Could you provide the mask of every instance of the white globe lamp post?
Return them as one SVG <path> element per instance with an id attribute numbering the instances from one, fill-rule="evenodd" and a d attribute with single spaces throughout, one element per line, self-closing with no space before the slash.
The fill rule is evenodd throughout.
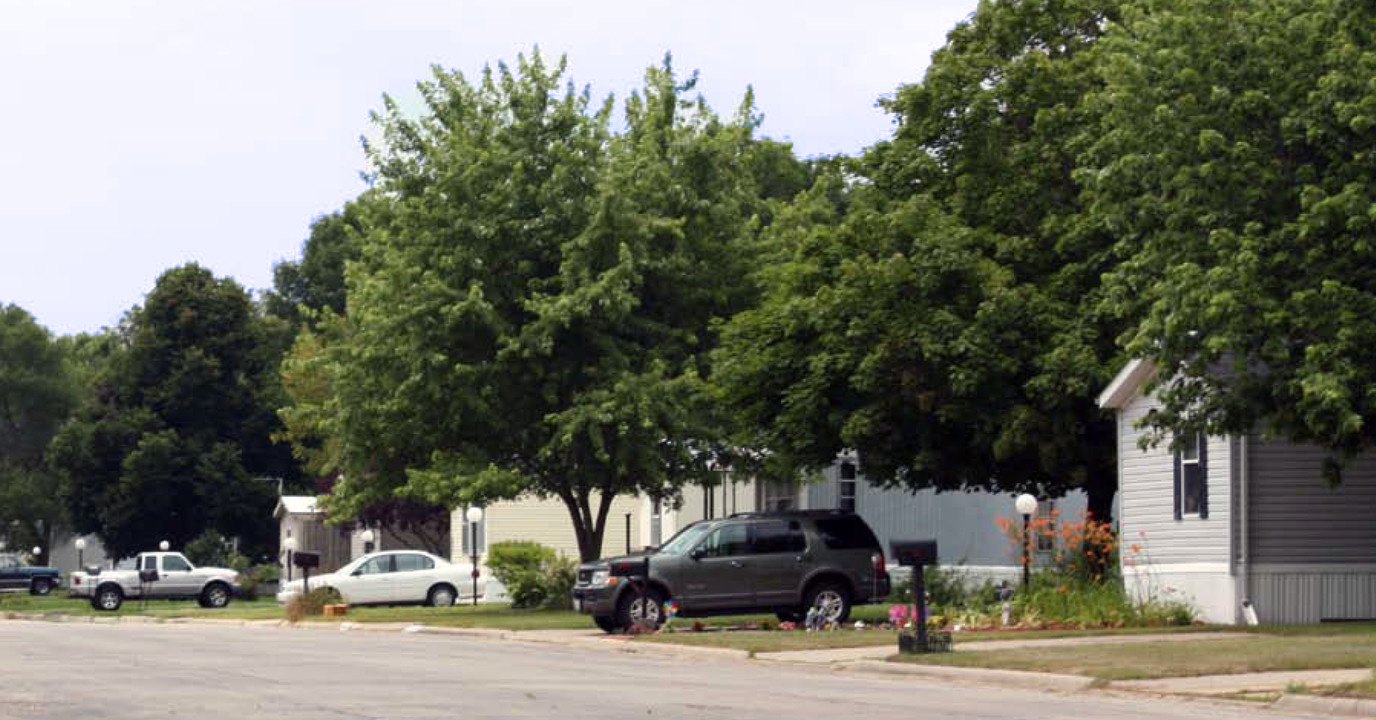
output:
<path id="1" fill-rule="evenodd" d="M 87 546 L 87 541 L 83 537 L 78 537 L 73 544 L 78 553 L 78 569 L 84 569 L 84 551 Z"/>
<path id="2" fill-rule="evenodd" d="M 478 562 L 478 524 L 482 521 L 484 513 L 481 507 L 473 506 L 466 511 L 466 517 L 470 530 L 470 551 L 472 562 L 471 574 L 473 587 L 472 595 L 474 607 L 478 602 L 478 581 L 479 577 Z"/>
<path id="3" fill-rule="evenodd" d="M 1022 535 L 1023 549 L 1023 587 L 1025 592 L 1030 586 L 1030 543 L 1029 530 L 1031 516 L 1036 513 L 1038 502 L 1034 496 L 1024 492 L 1015 499 L 1015 509 L 1023 518 L 1023 531 Z"/>

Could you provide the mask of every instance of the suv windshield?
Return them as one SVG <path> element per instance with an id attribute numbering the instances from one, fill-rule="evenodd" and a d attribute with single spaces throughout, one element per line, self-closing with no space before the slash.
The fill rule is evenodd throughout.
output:
<path id="1" fill-rule="evenodd" d="M 709 530 L 709 525 L 705 523 L 697 523 L 684 528 L 659 549 L 658 554 L 677 555 L 683 555 L 696 544 L 701 537 Z"/>

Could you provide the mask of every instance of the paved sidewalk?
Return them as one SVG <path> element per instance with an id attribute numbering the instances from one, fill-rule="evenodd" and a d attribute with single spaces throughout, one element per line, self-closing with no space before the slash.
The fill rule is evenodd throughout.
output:
<path id="1" fill-rule="evenodd" d="M 1283 691 L 1291 685 L 1320 686 L 1330 686 L 1370 680 L 1373 672 L 1369 669 L 1336 669 L 1323 670 L 1286 671 L 1144 680 L 1114 681 L 1112 687 L 1120 689 L 1178 694 L 1196 694 L 1219 695 L 1252 692 Z"/>
<path id="2" fill-rule="evenodd" d="M 1257 636 L 1251 634 L 1234 632 L 1202 632 L 1198 633 L 1159 633 L 1132 635 L 1116 635 L 964 642 L 957 636 L 955 642 L 956 652 L 983 652 L 1027 648 L 1054 647 L 1069 647 L 1089 645 L 1156 642 L 1207 641 L 1229 639 L 1249 639 Z M 764 653 L 756 653 L 755 659 L 777 662 L 815 664 L 850 662 L 864 659 L 881 660 L 895 654 L 897 650 L 896 645 L 885 644 L 881 646 Z"/>

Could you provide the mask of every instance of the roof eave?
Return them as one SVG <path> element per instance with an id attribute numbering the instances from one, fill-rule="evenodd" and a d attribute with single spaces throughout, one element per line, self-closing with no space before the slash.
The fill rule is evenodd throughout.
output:
<path id="1" fill-rule="evenodd" d="M 1097 400 L 1099 407 L 1109 409 L 1121 409 L 1137 395 L 1143 385 L 1155 375 L 1157 368 L 1151 360 L 1138 358 L 1130 361 L 1123 367 L 1108 386 L 1102 391 Z"/>

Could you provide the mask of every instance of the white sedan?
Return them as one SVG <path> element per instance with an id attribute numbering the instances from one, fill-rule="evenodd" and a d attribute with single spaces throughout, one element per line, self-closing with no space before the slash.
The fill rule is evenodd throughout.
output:
<path id="1" fill-rule="evenodd" d="M 455 564 L 427 552 L 404 550 L 380 552 L 364 555 L 334 572 L 310 577 L 310 588 L 330 587 L 338 591 L 345 602 L 352 605 L 381 604 L 410 604 L 421 603 L 433 606 L 449 606 L 461 599 L 471 600 L 474 596 L 473 566 L 469 564 Z M 276 597 L 279 602 L 285 603 L 303 591 L 303 581 L 299 579 L 284 584 Z M 477 580 L 476 594 L 480 598 L 485 590 L 486 578 L 480 575 Z"/>

